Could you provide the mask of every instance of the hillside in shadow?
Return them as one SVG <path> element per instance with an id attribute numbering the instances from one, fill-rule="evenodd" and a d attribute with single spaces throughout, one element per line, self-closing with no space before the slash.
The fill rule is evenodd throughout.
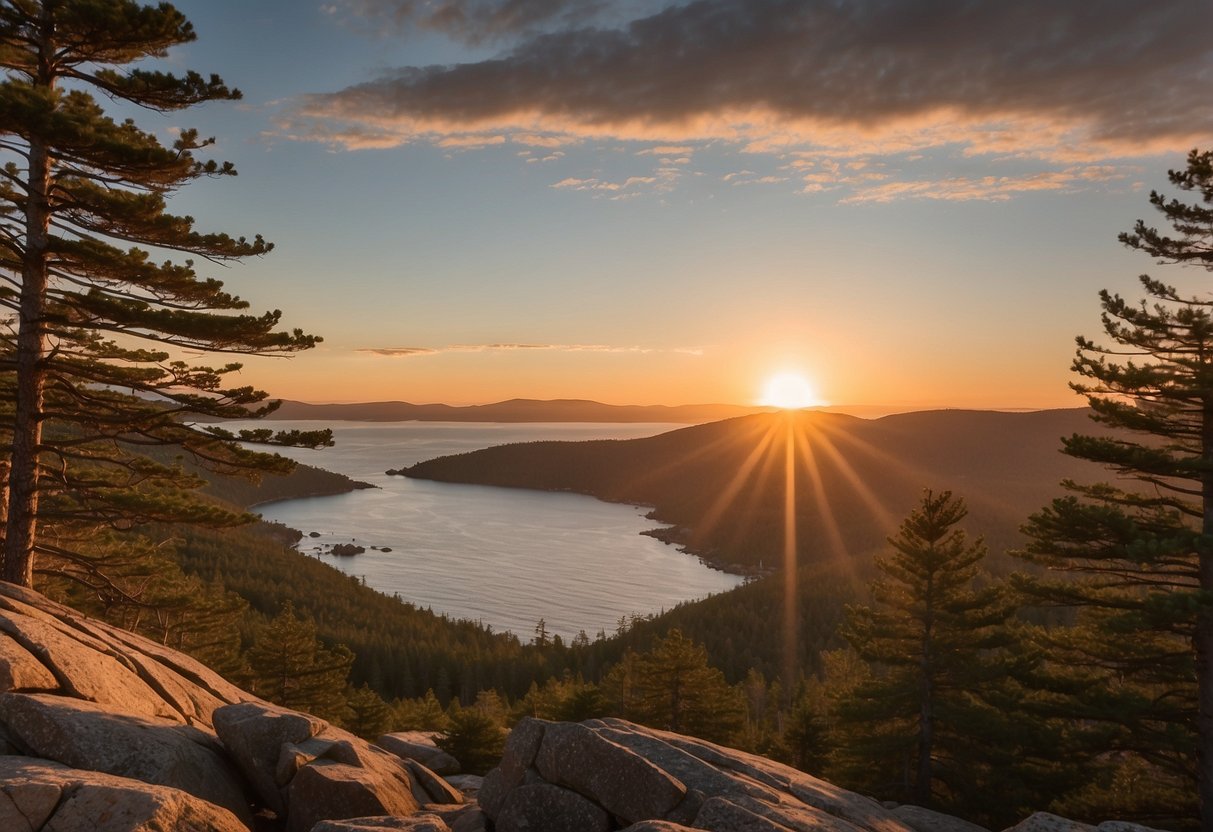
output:
<path id="1" fill-rule="evenodd" d="M 1061 453 L 1061 436 L 1098 430 L 1083 408 L 1022 413 L 949 410 L 900 414 L 869 420 L 844 415 L 799 411 L 753 415 L 681 429 L 643 439 L 513 444 L 426 461 L 399 472 L 407 476 L 438 481 L 579 492 L 605 500 L 653 506 L 652 518 L 673 527 L 656 533 L 719 565 L 743 571 L 768 571 L 782 562 L 788 481 L 794 485 L 798 561 L 802 566 L 852 563 L 881 546 L 926 488 L 955 491 L 967 500 L 971 513 L 965 525 L 972 533 L 984 535 L 994 554 L 1020 544 L 1019 527 L 1028 515 L 1061 492 L 1061 479 L 1095 480 L 1104 472 Z"/>

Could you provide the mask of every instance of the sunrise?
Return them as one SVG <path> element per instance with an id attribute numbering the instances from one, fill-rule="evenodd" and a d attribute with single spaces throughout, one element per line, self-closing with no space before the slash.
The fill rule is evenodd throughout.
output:
<path id="1" fill-rule="evenodd" d="M 0 0 L 0 708 L 0 832 L 358 832 L 1213 832 L 1213 2 L 1181 0 Z"/>

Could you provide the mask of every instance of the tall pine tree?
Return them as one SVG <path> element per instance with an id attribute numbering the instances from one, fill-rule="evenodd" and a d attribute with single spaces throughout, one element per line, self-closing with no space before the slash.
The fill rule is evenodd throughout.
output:
<path id="1" fill-rule="evenodd" d="M 1106 751 L 1121 750 L 1147 760 L 1159 775 L 1185 785 L 1167 792 L 1197 794 L 1200 829 L 1213 832 L 1213 294 L 1190 295 L 1145 274 L 1139 279 L 1148 299 L 1133 303 L 1105 290 L 1100 294 L 1106 345 L 1080 337 L 1073 369 L 1082 379 L 1071 386 L 1087 397 L 1095 419 L 1111 430 L 1100 436 L 1076 435 L 1064 440 L 1065 453 L 1105 465 L 1122 478 L 1137 480 L 1142 489 L 1066 483 L 1071 493 L 1032 518 L 1028 531 L 1034 541 L 1024 556 L 1065 577 L 1022 581 L 1034 601 L 1080 609 L 1080 631 L 1064 635 L 1061 667 L 1085 672 L 1097 680 L 1072 696 L 1075 716 L 1098 726 Z M 1199 198 L 1193 205 L 1153 192 L 1149 200 L 1172 227 L 1163 232 L 1139 220 L 1133 232 L 1119 235 L 1121 242 L 1166 264 L 1182 264 L 1213 271 L 1213 153 L 1192 151 L 1185 169 L 1168 173 L 1172 185 Z"/>
<path id="2" fill-rule="evenodd" d="M 169 146 L 128 119 L 108 116 L 94 92 L 107 101 L 161 113 L 240 97 L 217 76 L 175 75 L 139 65 L 195 38 L 191 24 L 168 2 L 148 7 L 129 0 L 11 0 L 0 5 L 0 283 L 0 303 L 14 313 L 0 337 L 0 386 L 9 427 L 4 528 L 3 579 L 30 586 L 41 517 L 64 527 L 100 523 L 119 529 L 146 521 L 183 519 L 214 524 L 236 523 L 243 517 L 188 498 L 182 489 L 198 485 L 173 464 L 152 462 L 131 450 L 146 445 L 176 445 L 218 470 L 284 470 L 290 464 L 278 457 L 245 451 L 223 430 L 194 426 L 187 417 L 256 417 L 272 410 L 263 392 L 225 382 L 240 365 L 196 366 L 182 359 L 187 353 L 286 354 L 315 345 L 316 337 L 278 329 L 280 313 L 246 314 L 247 302 L 225 291 L 220 281 L 197 274 L 193 258 L 218 265 L 269 252 L 264 240 L 197 231 L 192 217 L 170 214 L 165 199 L 198 178 L 235 175 L 232 165 L 197 157 L 213 141 L 183 128 Z M 259 430 L 244 439 L 295 444 L 326 444 L 326 434 L 271 435 Z"/>
<path id="3" fill-rule="evenodd" d="M 852 689 L 839 707 L 841 766 L 845 777 L 856 785 L 923 806 L 941 805 L 955 807 L 976 790 L 971 781 L 978 770 L 984 742 L 980 728 L 993 722 L 994 709 L 981 697 L 1002 674 L 987 652 L 1006 643 L 1005 623 L 1013 611 L 999 586 L 975 587 L 986 546 L 980 541 L 970 542 L 958 525 L 968 513 L 963 501 L 949 492 L 926 492 L 917 508 L 903 522 L 890 543 L 893 550 L 875 561 L 883 576 L 872 584 L 873 607 L 850 607 L 843 633 L 856 652 L 872 666 L 872 676 Z"/>

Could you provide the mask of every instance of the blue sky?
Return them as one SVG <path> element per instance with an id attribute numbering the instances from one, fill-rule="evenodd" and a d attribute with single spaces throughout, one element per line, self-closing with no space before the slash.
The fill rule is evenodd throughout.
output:
<path id="1" fill-rule="evenodd" d="M 1212 7 L 1206 2 L 879 0 L 697 0 L 677 3 L 544 0 L 335 0 L 331 3 L 193 1 L 176 3 L 194 23 L 200 39 L 170 54 L 173 66 L 217 73 L 246 93 L 240 104 L 215 104 L 167 117 L 139 115 L 145 126 L 196 126 L 219 139 L 216 154 L 238 164 L 238 179 L 193 184 L 173 200 L 204 227 L 267 236 L 276 251 L 219 275 L 257 307 L 283 309 L 285 322 L 325 336 L 324 346 L 290 360 L 250 360 L 243 375 L 276 395 L 318 401 L 408 400 L 471 403 L 514 397 L 584 397 L 619 403 L 750 402 L 776 371 L 800 371 L 832 403 L 916 406 L 1030 407 L 1078 404 L 1066 387 L 1075 334 L 1098 335 L 1098 289 L 1135 294 L 1135 276 L 1144 271 L 1199 287 L 1199 277 L 1159 267 L 1117 245 L 1116 234 L 1151 212 L 1146 199 L 1190 148 L 1213 140 L 1213 111 L 1199 105 L 1213 80 Z"/>

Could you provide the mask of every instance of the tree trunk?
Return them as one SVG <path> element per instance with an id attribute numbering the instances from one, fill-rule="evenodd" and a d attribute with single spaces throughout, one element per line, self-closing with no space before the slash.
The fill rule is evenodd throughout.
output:
<path id="1" fill-rule="evenodd" d="M 8 508 L 5 528 L 3 580 L 23 586 L 32 586 L 33 562 L 39 494 L 38 487 L 47 340 L 44 321 L 48 277 L 51 170 L 49 148 L 44 140 L 32 136 L 29 142 L 29 170 L 25 236 L 16 355 L 15 411 L 8 488 Z M 42 14 L 40 61 L 37 85 L 50 90 L 56 85 L 51 62 L 53 54 L 53 28 L 49 10 L 44 6 Z"/>
<path id="2" fill-rule="evenodd" d="M 927 580 L 926 610 L 920 656 L 920 706 L 918 756 L 916 778 L 913 799 L 918 805 L 928 809 L 931 804 L 933 772 L 932 762 L 933 740 L 933 714 L 934 684 L 932 654 L 933 622 L 933 576 L 929 575 Z"/>
<path id="3" fill-rule="evenodd" d="M 1197 770 L 1200 825 L 1202 832 L 1213 832 L 1213 609 L 1207 603 L 1199 606 L 1194 643 L 1198 682 L 1197 747 Z M 1207 595 L 1213 592 L 1213 489 L 1213 470 L 1206 470 L 1202 475 L 1202 544 L 1198 553 L 1200 590 Z M 1202 458 L 1206 466 L 1213 466 L 1213 400 L 1206 402 L 1203 413 L 1202 436 Z"/>

